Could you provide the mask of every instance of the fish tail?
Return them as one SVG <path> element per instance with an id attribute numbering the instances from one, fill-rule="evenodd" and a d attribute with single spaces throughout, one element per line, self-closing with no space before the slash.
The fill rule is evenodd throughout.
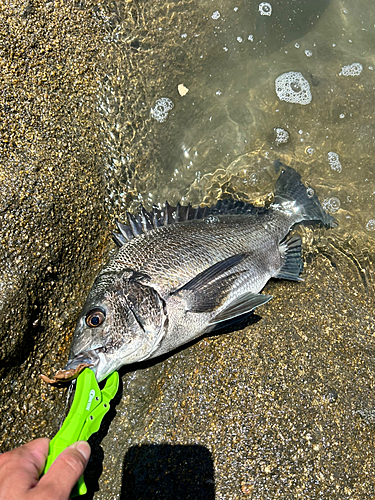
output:
<path id="1" fill-rule="evenodd" d="M 274 200 L 271 206 L 275 208 L 295 214 L 296 222 L 307 221 L 319 221 L 328 227 L 335 227 L 339 224 L 334 217 L 325 212 L 314 191 L 311 187 L 307 187 L 302 183 L 300 174 L 295 170 L 277 160 L 274 164 L 275 170 L 280 173 L 275 186 L 275 195 Z"/>

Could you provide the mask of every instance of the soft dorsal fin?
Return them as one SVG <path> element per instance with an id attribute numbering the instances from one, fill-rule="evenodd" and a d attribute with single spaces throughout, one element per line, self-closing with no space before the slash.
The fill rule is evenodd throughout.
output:
<path id="1" fill-rule="evenodd" d="M 154 205 L 151 211 L 147 212 L 141 203 L 139 215 L 134 215 L 127 212 L 128 224 L 126 225 L 116 220 L 116 224 L 119 232 L 113 232 L 113 238 L 116 244 L 120 247 L 135 237 L 146 232 L 165 225 L 178 223 L 196 219 L 202 219 L 210 215 L 225 215 L 248 214 L 254 214 L 263 213 L 266 209 L 263 207 L 256 207 L 251 204 L 229 198 L 219 201 L 214 205 L 194 208 L 189 204 L 185 206 L 179 203 L 175 206 L 170 205 L 167 201 L 162 209 Z"/>

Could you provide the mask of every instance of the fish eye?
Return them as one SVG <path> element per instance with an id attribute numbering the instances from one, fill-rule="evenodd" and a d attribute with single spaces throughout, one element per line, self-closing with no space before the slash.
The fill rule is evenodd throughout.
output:
<path id="1" fill-rule="evenodd" d="M 104 322 L 105 318 L 105 314 L 103 310 L 97 308 L 90 310 L 86 316 L 86 323 L 88 327 L 94 328 L 99 326 Z"/>

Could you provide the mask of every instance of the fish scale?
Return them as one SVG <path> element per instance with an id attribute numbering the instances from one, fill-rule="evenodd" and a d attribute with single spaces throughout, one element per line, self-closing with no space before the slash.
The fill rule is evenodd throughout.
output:
<path id="1" fill-rule="evenodd" d="M 279 243 L 294 222 L 290 215 L 278 214 L 278 227 L 268 233 L 264 228 L 268 223 L 269 227 L 273 223 L 268 212 L 258 216 L 248 215 L 217 216 L 217 222 L 207 222 L 207 218 L 158 228 L 149 233 L 143 234 L 132 240 L 120 250 L 107 269 L 117 271 L 123 266 L 144 272 L 150 276 L 153 284 L 163 295 L 168 292 L 170 287 L 174 288 L 182 285 L 196 275 L 197 271 L 201 272 L 217 262 L 228 257 L 234 253 L 240 253 L 273 247 Z M 280 261 L 275 254 L 277 260 L 275 270 Z"/>
<path id="2" fill-rule="evenodd" d="M 299 174 L 291 167 L 275 161 L 275 169 L 280 174 L 276 182 L 274 201 L 267 209 L 232 200 L 223 200 L 211 207 L 171 206 L 167 203 L 163 208 L 154 207 L 149 213 L 142 206 L 139 215 L 129 215 L 129 225 L 118 223 L 119 233 L 114 233 L 114 240 L 120 248 L 99 274 L 92 287 L 79 318 L 73 338 L 68 362 L 65 368 L 71 374 L 89 364 L 99 381 L 124 365 L 152 358 L 167 353 L 188 342 L 241 317 L 269 301 L 272 297 L 260 292 L 271 277 L 302 281 L 300 275 L 303 269 L 300 237 L 288 235 L 294 225 L 303 221 L 316 222 L 333 228 L 337 223 L 333 217 L 324 211 L 313 189 L 304 185 Z"/>

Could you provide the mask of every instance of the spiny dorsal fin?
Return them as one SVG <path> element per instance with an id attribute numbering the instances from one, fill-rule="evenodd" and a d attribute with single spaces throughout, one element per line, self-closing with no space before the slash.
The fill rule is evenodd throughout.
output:
<path id="1" fill-rule="evenodd" d="M 190 203 L 185 206 L 178 203 L 177 206 L 171 206 L 167 201 L 162 209 L 154 205 L 150 212 L 146 211 L 142 204 L 140 206 L 140 211 L 138 215 L 133 215 L 126 211 L 128 226 L 116 220 L 116 224 L 119 232 L 113 232 L 113 238 L 116 244 L 120 247 L 135 237 L 154 229 L 166 225 L 178 223 L 196 219 L 202 219 L 210 215 L 258 214 L 263 213 L 266 209 L 262 207 L 255 207 L 250 204 L 230 198 L 218 201 L 214 206 L 192 207 Z"/>

